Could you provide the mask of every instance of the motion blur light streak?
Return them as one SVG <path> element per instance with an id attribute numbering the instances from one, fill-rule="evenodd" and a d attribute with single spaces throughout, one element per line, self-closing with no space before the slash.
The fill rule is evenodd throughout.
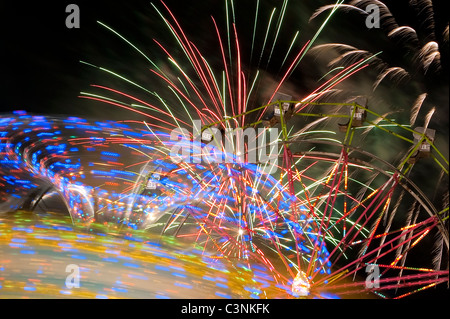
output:
<path id="1" fill-rule="evenodd" d="M 169 238 L 163 239 L 145 234 L 133 233 L 133 237 L 116 236 L 112 234 L 105 236 L 104 230 L 97 229 L 88 233 L 66 226 L 71 224 L 70 218 L 57 215 L 48 215 L 36 221 L 30 213 L 19 212 L 3 218 L 0 225 L 0 231 L 3 237 L 0 248 L 3 257 L 0 268 L 2 279 L 0 287 L 2 298 L 34 297 L 41 298 L 184 298 L 203 298 L 205 293 L 211 296 L 226 298 L 258 298 L 261 283 L 271 279 L 263 276 L 263 272 L 253 273 L 242 264 L 237 264 L 231 269 L 216 261 L 213 266 L 209 256 L 200 254 L 196 251 Z M 68 288 L 65 283 L 67 275 L 65 269 L 68 264 L 78 264 L 81 271 L 79 288 Z M 275 288 L 274 295 L 281 294 L 281 288 Z M 18 269 L 21 275 L 15 274 Z"/>
<path id="2" fill-rule="evenodd" d="M 431 177 L 439 174 L 441 183 L 448 183 L 449 161 L 440 147 L 441 135 L 435 136 L 428 128 L 430 115 L 425 116 L 425 127 L 413 128 L 419 113 L 407 125 L 399 112 L 380 113 L 371 103 L 373 98 L 346 92 L 341 85 L 371 69 L 379 54 L 358 56 L 321 78 L 311 93 L 303 94 L 289 88 L 289 80 L 298 70 L 338 10 L 342 8 L 343 0 L 319 10 L 314 18 L 328 13 L 315 33 L 300 46 L 291 41 L 276 81 L 259 67 L 276 61 L 274 51 L 284 26 L 289 4 L 284 0 L 280 13 L 274 7 L 262 34 L 262 46 L 257 53 L 258 21 L 264 21 L 259 0 L 255 2 L 255 20 L 251 49 L 240 36 L 238 4 L 225 0 L 226 27 L 213 17 L 211 23 L 216 41 L 211 59 L 184 28 L 182 23 L 165 3 L 151 4 L 167 30 L 168 37 L 152 41 L 165 61 L 152 57 L 112 27 L 102 22 L 97 22 L 109 35 L 125 44 L 149 65 L 155 91 L 148 89 L 149 85 L 113 70 L 84 60 L 82 64 L 133 89 L 129 92 L 102 84 L 92 84 L 89 92 L 80 92 L 80 98 L 132 112 L 144 119 L 113 121 L 35 114 L 19 111 L 0 117 L 0 200 L 1 268 L 0 295 L 8 297 L 159 298 L 364 298 L 368 297 L 403 298 L 448 282 L 448 195 L 442 204 L 432 199 L 417 173 L 424 162 Z M 270 147 L 267 136 L 270 129 L 278 128 L 278 162 L 249 163 L 250 145 L 257 145 L 250 138 L 232 154 L 224 151 L 225 140 L 202 141 L 204 131 L 253 128 L 266 137 L 264 146 Z M 64 268 L 71 263 L 81 266 L 80 288 L 66 289 Z M 396 144 L 396 159 L 370 144 L 372 138 Z M 367 265 L 377 266 L 380 271 L 376 286 L 367 285 Z M 192 152 L 179 154 L 177 162 L 171 156 L 171 148 L 185 144 Z M 247 55 L 259 58 L 257 70 L 244 64 Z M 202 122 L 201 132 L 190 134 L 196 119 Z M 211 158 L 227 156 L 233 160 L 219 164 Z M 424 57 L 428 72 L 434 62 Z M 180 140 L 171 140 L 175 128 Z M 207 161 L 192 161 L 198 155 Z"/>

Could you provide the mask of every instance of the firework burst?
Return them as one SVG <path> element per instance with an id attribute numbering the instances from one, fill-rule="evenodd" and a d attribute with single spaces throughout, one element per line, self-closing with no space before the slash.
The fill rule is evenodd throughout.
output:
<path id="1" fill-rule="evenodd" d="M 215 263 L 223 262 L 255 271 L 263 268 L 268 274 L 257 293 L 265 296 L 324 297 L 330 292 L 344 297 L 372 293 L 382 297 L 404 297 L 448 281 L 448 271 L 442 270 L 442 257 L 448 246 L 448 232 L 445 227 L 448 205 L 439 210 L 409 177 L 417 151 L 425 157 L 431 153 L 437 167 L 448 177 L 448 162 L 425 129 L 420 133 L 370 108 L 365 100 L 331 102 L 326 100 L 342 91 L 339 86 L 355 74 L 367 69 L 378 59 L 377 55 L 343 46 L 344 53 L 333 65 L 347 62 L 305 96 L 293 96 L 281 93 L 337 10 L 358 8 L 355 4 L 343 6 L 343 1 L 320 9 L 315 16 L 330 11 L 312 38 L 298 46 L 296 32 L 282 60 L 279 77 L 275 85 L 267 87 L 262 66 L 270 64 L 288 13 L 288 0 L 284 1 L 280 10 L 273 9 L 263 29 L 257 24 L 263 20 L 259 0 L 255 4 L 255 21 L 249 57 L 245 55 L 236 20 L 236 3 L 226 0 L 225 28 L 211 16 L 211 29 L 216 39 L 216 60 L 211 64 L 165 2 L 152 5 L 175 45 L 166 38 L 152 40 L 167 62 L 163 67 L 137 46 L 109 25 L 98 23 L 132 49 L 149 64 L 151 74 L 166 90 L 156 91 L 115 71 L 87 62 L 81 62 L 145 94 L 148 100 L 105 85 L 93 84 L 91 92 L 81 92 L 80 97 L 127 110 L 145 118 L 141 121 L 93 122 L 77 118 L 66 119 L 36 116 L 20 113 L 2 119 L 3 186 L 27 185 L 5 196 L 5 207 L 34 209 L 46 204 L 55 192 L 60 194 L 74 221 L 90 229 L 101 223 L 109 232 L 136 229 L 171 236 L 193 245 Z M 259 129 L 259 135 L 266 135 L 272 129 L 278 129 L 277 139 L 267 146 L 280 145 L 276 163 L 250 163 L 251 140 L 231 154 L 225 154 L 227 139 L 205 141 L 204 132 L 233 130 L 246 128 Z M 401 150 L 402 160 L 396 165 L 365 148 L 364 137 L 375 133 L 407 144 Z M 434 234 L 440 236 L 441 249 L 436 251 L 435 268 L 431 264 L 433 258 L 417 259 L 418 246 L 429 246 L 428 238 Z M 419 57 L 429 71 L 438 60 L 431 44 Z M 181 141 L 194 150 L 174 161 L 170 150 Z M 376 87 L 387 77 L 407 77 L 401 69 L 384 69 Z M 374 285 L 367 285 L 367 267 L 378 267 Z M 208 156 L 228 156 L 232 159 L 225 163 L 213 163 Z M 394 28 L 393 36 L 401 34 L 410 36 L 411 30 Z M 257 70 L 251 70 L 244 62 L 247 58 L 257 62 Z M 261 51 L 256 50 L 259 29 L 263 30 Z M 410 201 L 415 203 L 406 214 L 398 214 Z M 196 149 L 204 150 L 208 141 L 209 154 L 195 153 Z M 208 160 L 196 162 L 195 155 Z M 177 140 L 171 139 L 174 129 L 177 134 Z M 18 198 L 32 198 L 25 203 Z M 413 133 L 418 140 L 410 140 Z"/>

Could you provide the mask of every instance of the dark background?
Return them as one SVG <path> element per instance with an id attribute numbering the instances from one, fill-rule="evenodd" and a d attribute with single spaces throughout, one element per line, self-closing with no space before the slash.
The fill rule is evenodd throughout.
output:
<path id="1" fill-rule="evenodd" d="M 156 50 L 153 38 L 163 41 L 172 37 L 149 1 L 109 1 L 99 0 L 91 1 L 80 0 L 76 1 L 35 1 L 27 3 L 16 1 L 1 1 L 0 6 L 0 71 L 0 111 L 22 109 L 39 113 L 54 113 L 103 116 L 106 109 L 98 103 L 93 103 L 78 98 L 79 92 L 88 89 L 90 84 L 98 84 L 106 78 L 105 74 L 81 64 L 81 60 L 122 71 L 126 74 L 139 74 L 153 91 L 158 89 L 153 87 L 153 79 L 140 55 L 95 22 L 100 20 L 120 32 L 153 58 L 161 56 L 160 51 Z M 340 42 L 375 51 L 384 51 L 382 56 L 394 65 L 402 65 L 404 57 L 380 29 L 368 31 L 364 26 L 364 17 L 354 13 L 337 13 L 319 38 L 317 43 Z M 225 5 L 223 0 L 205 1 L 190 1 L 166 0 L 167 4 L 173 11 L 188 33 L 204 51 L 208 51 L 216 37 L 210 17 L 213 15 L 224 30 Z M 285 52 L 296 30 L 300 30 L 299 45 L 304 43 L 314 34 L 325 15 L 308 23 L 309 16 L 322 5 L 334 2 L 324 0 L 290 1 L 286 21 L 276 47 Z M 236 3 L 237 25 L 243 46 L 250 43 L 252 35 L 256 0 Z M 386 1 L 400 25 L 407 24 L 417 28 L 420 24 L 406 0 Z M 316 81 L 324 72 L 325 68 L 311 68 L 305 62 L 292 77 L 293 82 L 307 92 L 312 88 L 308 81 Z M 73 2 L 79 6 L 81 14 L 81 29 L 69 29 L 65 27 L 66 6 Z M 259 38 L 260 43 L 271 9 L 276 5 L 280 11 L 282 1 L 266 0 L 261 2 Z M 444 1 L 434 1 L 437 29 L 441 30 L 448 22 Z M 432 87 L 436 82 L 448 82 L 447 68 L 440 77 L 433 76 L 428 81 Z M 274 61 L 267 70 L 278 74 L 280 62 Z M 163 6 L 156 0 L 155 4 L 164 12 Z M 248 54 L 249 47 L 242 50 Z M 443 59 L 446 68 L 447 59 Z M 215 45 L 213 52 L 218 52 Z M 447 56 L 448 50 L 442 52 Z M 277 57 L 277 49 L 273 55 Z"/>

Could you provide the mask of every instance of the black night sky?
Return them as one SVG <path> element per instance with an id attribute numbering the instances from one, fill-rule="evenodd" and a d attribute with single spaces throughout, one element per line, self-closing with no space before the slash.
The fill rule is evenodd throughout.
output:
<path id="1" fill-rule="evenodd" d="M 80 64 L 79 59 L 103 66 L 133 65 L 141 57 L 95 22 L 100 20 L 122 33 L 150 55 L 155 55 L 153 38 L 160 40 L 171 36 L 149 1 L 76 1 L 81 13 L 81 29 L 68 29 L 65 25 L 67 1 L 49 2 L 30 2 L 25 5 L 16 1 L 3 1 L 0 5 L 1 61 L 1 89 L 0 110 L 5 111 L 20 109 L 41 113 L 49 113 L 100 115 L 94 110 L 102 107 L 77 98 L 80 91 L 84 90 L 101 78 L 97 71 Z M 354 27 L 364 25 L 364 18 L 354 13 L 337 13 L 319 38 L 317 43 L 340 42 L 374 51 L 382 51 L 392 64 L 401 64 L 404 57 L 380 30 L 368 31 L 362 27 Z M 222 0 L 185 2 L 166 0 L 167 4 L 173 11 L 192 39 L 206 51 L 211 47 L 211 41 L 216 40 L 210 15 L 214 16 L 224 28 L 224 5 Z M 300 30 L 300 43 L 304 43 L 315 33 L 323 18 L 318 18 L 309 23 L 308 19 L 317 8 L 332 1 L 321 0 L 317 1 L 291 1 L 284 28 L 277 46 L 285 50 L 296 30 Z M 256 1 L 243 1 L 236 5 L 237 25 L 242 39 L 251 41 Z M 416 28 L 419 23 L 410 8 L 406 5 L 408 1 L 386 1 L 400 25 L 411 25 Z M 318 79 L 324 70 L 309 69 L 306 63 L 300 66 L 293 79 L 296 84 L 305 82 L 305 78 Z M 261 28 L 259 32 L 260 38 L 271 10 L 275 6 L 281 7 L 282 1 L 262 1 L 260 10 Z M 443 5 L 445 1 L 433 1 L 435 8 L 436 29 L 443 30 L 448 21 Z M 446 82 L 448 87 L 447 59 L 442 58 L 445 69 L 441 76 L 428 79 L 429 85 Z M 144 73 L 148 71 L 143 64 L 142 68 L 131 71 Z M 448 55 L 448 44 L 440 53 Z M 438 40 L 442 43 L 442 35 L 438 34 Z M 157 7 L 162 8 L 161 4 L 156 0 Z M 241 40 L 244 46 L 246 41 Z"/>

